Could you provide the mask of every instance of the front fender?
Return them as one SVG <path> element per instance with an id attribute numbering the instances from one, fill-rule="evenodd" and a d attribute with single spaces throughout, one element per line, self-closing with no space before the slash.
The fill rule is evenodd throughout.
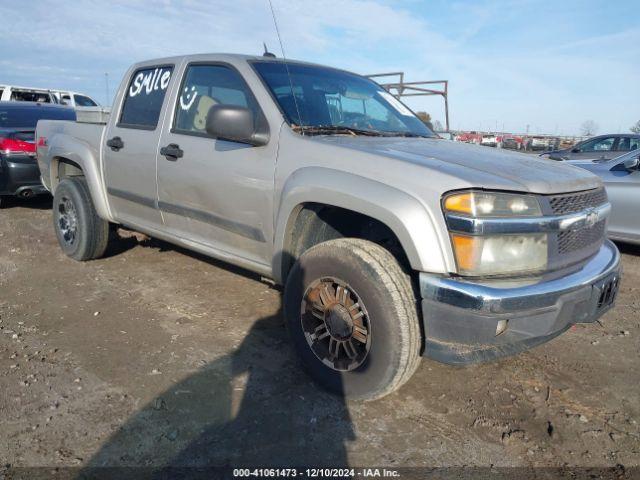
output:
<path id="1" fill-rule="evenodd" d="M 392 230 L 399 240 L 413 269 L 433 273 L 444 273 L 453 270 L 453 259 L 444 240 L 438 233 L 433 213 L 416 198 L 402 191 L 379 182 L 346 172 L 320 167 L 307 167 L 295 171 L 286 181 L 282 190 L 275 220 L 276 225 L 274 242 L 275 252 L 283 252 L 287 235 L 301 205 L 312 202 L 343 208 L 369 216 L 383 223 Z M 276 280 L 282 281 L 282 266 L 279 260 L 280 255 L 276 255 L 273 265 Z"/>
<path id="2" fill-rule="evenodd" d="M 110 221 L 114 221 L 108 204 L 100 165 L 99 152 L 87 143 L 67 135 L 54 135 L 49 142 L 49 147 L 47 155 L 50 159 L 49 175 L 51 192 L 55 194 L 55 190 L 61 179 L 59 165 L 67 159 L 79 166 L 82 171 L 88 185 L 97 214 L 102 218 Z"/>

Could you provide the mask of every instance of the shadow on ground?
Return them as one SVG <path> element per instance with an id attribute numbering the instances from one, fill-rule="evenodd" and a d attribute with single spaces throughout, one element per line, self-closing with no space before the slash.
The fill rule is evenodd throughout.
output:
<path id="1" fill-rule="evenodd" d="M 293 353 L 280 308 L 277 314 L 257 320 L 241 343 L 232 351 L 205 366 L 195 374 L 184 379 L 143 407 L 107 441 L 88 463 L 79 478 L 100 478 L 114 475 L 108 467 L 118 467 L 118 476 L 157 478 L 193 477 L 197 469 L 221 468 L 226 469 L 225 478 L 237 467 L 288 467 L 308 465 L 334 467 L 348 466 L 346 442 L 355 439 L 352 423 L 343 395 L 330 394 L 315 386 L 302 369 Z M 206 478 L 221 478 L 207 469 Z"/>
<path id="2" fill-rule="evenodd" d="M 46 195 L 37 195 L 31 198 L 26 199 L 15 197 L 3 196 L 0 200 L 0 209 L 19 208 L 27 208 L 43 210 L 51 210 L 53 198 L 48 194 Z"/>
<path id="3" fill-rule="evenodd" d="M 640 245 L 628 243 L 617 241 L 614 241 L 620 252 L 620 253 L 629 255 L 640 256 Z"/>

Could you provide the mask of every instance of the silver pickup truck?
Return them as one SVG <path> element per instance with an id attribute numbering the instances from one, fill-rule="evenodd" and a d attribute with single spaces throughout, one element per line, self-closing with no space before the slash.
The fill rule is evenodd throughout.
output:
<path id="1" fill-rule="evenodd" d="M 54 228 L 64 253 L 78 261 L 100 258 L 107 246 L 110 224 L 119 224 L 251 270 L 284 285 L 284 313 L 296 351 L 309 372 L 323 386 L 351 398 L 375 399 L 394 391 L 411 377 L 423 356 L 451 364 L 465 364 L 511 355 L 552 339 L 576 323 L 593 322 L 614 304 L 620 273 L 618 249 L 604 238 L 610 205 L 600 179 L 588 172 L 568 165 L 509 152 L 446 141 L 437 137 L 403 104 L 371 80 L 349 72 L 313 64 L 262 57 L 211 54 L 158 59 L 133 65 L 124 77 L 106 125 L 66 121 L 40 121 L 37 128 L 37 155 L 44 185 L 54 194 Z"/>

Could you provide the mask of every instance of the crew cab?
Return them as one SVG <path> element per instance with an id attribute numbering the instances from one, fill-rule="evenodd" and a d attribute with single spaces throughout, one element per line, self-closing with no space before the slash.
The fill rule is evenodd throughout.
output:
<path id="1" fill-rule="evenodd" d="M 37 130 L 38 159 L 46 187 L 54 193 L 53 215 L 55 231 L 63 252 L 80 262 L 101 257 L 107 249 L 109 224 L 119 224 L 251 270 L 283 286 L 284 315 L 296 350 L 307 370 L 322 386 L 351 398 L 376 399 L 397 389 L 413 375 L 422 356 L 453 364 L 466 364 L 511 355 L 547 341 L 579 322 L 594 322 L 613 305 L 620 276 L 618 249 L 604 237 L 610 205 L 600 180 L 586 170 L 517 153 L 443 140 L 433 133 L 400 101 L 369 78 L 334 68 L 267 57 L 209 54 L 158 59 L 134 64 L 123 77 L 107 125 L 64 121 L 40 121 Z"/>

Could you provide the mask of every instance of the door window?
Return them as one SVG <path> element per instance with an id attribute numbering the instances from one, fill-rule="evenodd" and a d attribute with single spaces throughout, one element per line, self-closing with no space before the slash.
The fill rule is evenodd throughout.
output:
<path id="1" fill-rule="evenodd" d="M 187 69 L 176 107 L 174 130 L 178 133 L 205 135 L 206 119 L 211 107 L 218 104 L 247 107 L 257 111 L 257 105 L 250 91 L 240 74 L 233 69 L 222 65 L 191 65 Z"/>
<path id="2" fill-rule="evenodd" d="M 152 130 L 156 128 L 164 100 L 170 81 L 173 67 L 169 66 L 151 67 L 138 70 L 133 74 L 126 92 L 118 126 L 127 128 L 138 128 Z"/>
<path id="3" fill-rule="evenodd" d="M 587 142 L 583 144 L 580 148 L 581 152 L 593 152 L 608 151 L 612 150 L 615 139 L 615 137 L 607 137 L 605 138 L 595 139 Z"/>
<path id="4" fill-rule="evenodd" d="M 640 145 L 640 139 L 636 138 L 628 137 L 620 137 L 616 150 L 620 151 L 624 151 L 637 150 Z"/>

